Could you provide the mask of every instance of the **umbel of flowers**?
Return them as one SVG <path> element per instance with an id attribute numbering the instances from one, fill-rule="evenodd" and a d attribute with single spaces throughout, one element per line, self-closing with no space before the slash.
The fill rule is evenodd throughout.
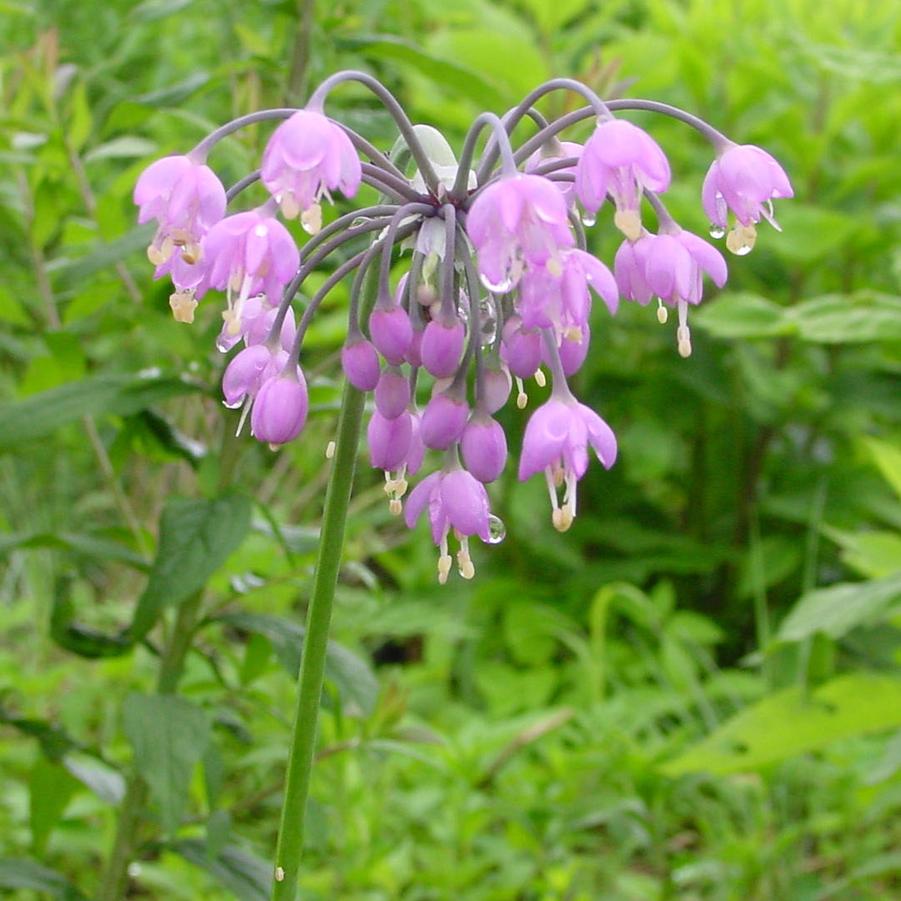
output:
<path id="1" fill-rule="evenodd" d="M 581 83 L 559 78 L 540 86 L 502 116 L 484 113 L 473 122 L 457 159 L 438 131 L 413 124 L 386 87 L 365 73 L 346 71 L 321 83 L 304 109 L 271 109 L 239 118 L 214 131 L 186 155 L 161 158 L 140 175 L 134 194 L 142 222 L 155 220 L 158 227 L 147 253 L 157 276 L 172 279 L 171 309 L 177 321 L 192 322 L 198 302 L 212 292 L 225 292 L 219 350 L 234 353 L 223 374 L 225 405 L 241 409 L 239 431 L 249 416 L 251 435 L 274 448 L 299 437 L 308 418 L 308 392 L 302 365 L 303 335 L 324 298 L 342 279 L 353 278 L 346 339 L 341 356 L 346 379 L 373 398 L 367 434 L 371 464 L 383 470 L 390 508 L 412 527 L 425 514 L 438 552 L 438 578 L 445 583 L 454 565 L 465 579 L 475 574 L 469 539 L 493 543 L 503 538 L 503 526 L 491 512 L 487 485 L 499 477 L 509 457 L 505 433 L 495 416 L 514 392 L 517 408 L 527 407 L 526 381 L 552 379 L 551 396 L 528 420 L 519 457 L 519 479 L 545 479 L 555 528 L 565 532 L 577 514 L 577 487 L 593 452 L 607 469 L 617 460 L 616 435 L 602 417 L 573 397 L 567 382 L 587 358 L 594 296 L 613 314 L 621 299 L 655 304 L 661 324 L 676 309 L 676 348 L 684 358 L 692 352 L 687 311 L 702 300 L 705 278 L 722 287 L 728 274 L 724 257 L 710 242 L 678 226 L 662 203 L 672 177 L 666 154 L 650 135 L 618 114 L 639 109 L 678 119 L 710 140 L 714 156 L 701 193 L 712 236 L 740 256 L 752 250 L 761 218 L 776 226 L 772 201 L 793 196 L 787 174 L 766 150 L 733 142 L 704 121 L 675 107 L 646 100 L 603 101 Z M 396 121 L 400 135 L 393 154 L 386 154 L 325 112 L 326 97 L 337 85 L 352 79 L 370 88 Z M 244 126 L 278 120 L 258 168 L 227 191 L 205 161 L 217 142 Z M 602 216 L 624 235 L 612 271 L 587 250 L 585 232 Z M 380 203 L 352 210 L 323 227 L 322 205 L 337 193 L 352 199 L 363 183 L 379 191 Z M 576 91 L 588 105 L 549 123 L 533 105 L 554 90 Z M 332 256 L 337 261 L 331 276 L 303 302 L 299 293 L 308 275 Z M 257 208 L 228 212 L 229 207 L 257 180 L 271 196 Z M 588 118 L 596 125 L 584 145 L 561 139 L 562 133 Z M 299 248 L 281 220 L 299 219 L 310 238 Z M 361 304 L 362 285 L 369 269 L 378 286 L 374 304 Z M 527 139 L 515 144 L 525 118 L 536 123 Z M 406 259 L 406 272 L 392 285 L 392 265 Z M 429 470 L 407 496 L 409 479 Z"/>

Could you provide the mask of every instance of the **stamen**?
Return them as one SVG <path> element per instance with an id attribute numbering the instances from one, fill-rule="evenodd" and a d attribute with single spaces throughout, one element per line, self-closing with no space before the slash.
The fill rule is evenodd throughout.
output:
<path id="1" fill-rule="evenodd" d="M 618 229 L 631 241 L 636 241 L 641 235 L 641 220 L 638 211 L 634 210 L 617 210 L 614 217 L 614 225 Z"/>
<path id="2" fill-rule="evenodd" d="M 692 349 L 690 331 L 687 323 L 688 307 L 687 302 L 681 301 L 678 304 L 678 316 L 679 324 L 676 334 L 678 351 L 681 357 L 686 358 L 691 355 Z"/>
<path id="3" fill-rule="evenodd" d="M 657 320 L 662 325 L 668 321 L 668 310 L 664 305 L 662 299 L 658 298 L 657 303 Z"/>
<path id="4" fill-rule="evenodd" d="M 252 400 L 249 396 L 245 399 L 235 434 L 235 437 L 240 437 L 242 431 L 252 406 Z"/>
<path id="5" fill-rule="evenodd" d="M 470 580 L 475 576 L 475 568 L 470 556 L 469 547 L 469 538 L 465 536 L 460 538 L 460 548 L 457 554 L 458 570 L 461 576 L 465 579 Z"/>
<path id="6" fill-rule="evenodd" d="M 293 220 L 299 217 L 301 213 L 301 208 L 291 191 L 284 193 L 281 198 L 279 206 L 284 217 L 289 220 Z"/>
<path id="7" fill-rule="evenodd" d="M 397 498 L 392 498 L 389 502 L 389 511 L 393 516 L 398 516 L 402 513 L 403 507 L 401 500 Z"/>
<path id="8" fill-rule="evenodd" d="M 445 533 L 441 540 L 439 548 L 440 554 L 437 567 L 438 571 L 438 579 L 440 584 L 446 584 L 452 566 L 453 560 L 448 551 L 447 534 Z"/>
<path id="9" fill-rule="evenodd" d="M 303 229 L 310 235 L 316 235 L 322 230 L 322 207 L 317 203 L 303 211 L 300 218 Z"/>
<path id="10" fill-rule="evenodd" d="M 733 253 L 739 256 L 747 255 L 753 249 L 757 235 L 756 228 L 753 224 L 743 225 L 737 222 L 729 232 L 726 239 L 726 246 Z"/>
<path id="11" fill-rule="evenodd" d="M 547 382 L 546 377 L 542 369 L 538 368 L 535 373 L 534 378 L 537 385 L 542 388 L 546 387 Z"/>
<path id="12" fill-rule="evenodd" d="M 194 322 L 194 315 L 198 302 L 195 298 L 193 289 L 183 290 L 179 289 L 169 296 L 169 304 L 173 314 L 175 321 L 189 324 Z"/>
<path id="13" fill-rule="evenodd" d="M 522 410 L 526 408 L 528 401 L 528 396 L 524 389 L 524 385 L 522 380 L 519 376 L 515 377 L 515 381 L 518 391 L 516 401 L 516 405 L 519 410 Z"/>

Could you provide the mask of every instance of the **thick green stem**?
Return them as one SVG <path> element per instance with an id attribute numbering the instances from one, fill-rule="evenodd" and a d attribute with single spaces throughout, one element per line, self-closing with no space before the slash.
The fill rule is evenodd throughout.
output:
<path id="1" fill-rule="evenodd" d="M 289 756 L 275 863 L 275 876 L 272 893 L 272 901 L 295 901 L 303 845 L 305 808 L 309 790 L 333 602 L 342 553 L 347 512 L 351 494 L 364 405 L 363 394 L 346 382 L 338 427 L 333 467 L 326 494 L 317 561 L 307 619 L 299 681 L 297 705 Z M 375 285 L 375 279 L 369 277 L 369 287 Z"/>

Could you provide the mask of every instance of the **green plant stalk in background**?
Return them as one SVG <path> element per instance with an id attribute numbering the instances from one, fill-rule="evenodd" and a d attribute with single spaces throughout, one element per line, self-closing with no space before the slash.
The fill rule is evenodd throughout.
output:
<path id="1" fill-rule="evenodd" d="M 300 671 L 297 704 L 289 753 L 276 855 L 276 865 L 272 896 L 273 901 L 294 901 L 304 838 L 304 817 L 310 782 L 334 595 L 340 566 L 347 514 L 353 483 L 356 457 L 361 431 L 364 395 L 349 383 L 345 383 L 337 434 L 333 466 L 326 494 L 315 573 L 307 620 Z"/>

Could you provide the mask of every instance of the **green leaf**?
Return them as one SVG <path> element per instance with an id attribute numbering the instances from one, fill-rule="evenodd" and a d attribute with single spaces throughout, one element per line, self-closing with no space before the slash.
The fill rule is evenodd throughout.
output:
<path id="1" fill-rule="evenodd" d="M 786 309 L 785 314 L 786 320 L 794 324 L 803 340 L 819 343 L 834 344 L 879 341 L 901 341 L 901 298 L 867 290 L 848 295 L 835 294 L 822 296 Z"/>
<path id="2" fill-rule="evenodd" d="M 207 872 L 241 901 L 267 901 L 272 877 L 272 870 L 269 864 L 250 852 L 235 845 L 227 845 L 216 855 L 210 855 L 206 844 L 200 840 L 190 839 L 173 843 L 169 847 L 191 863 Z"/>
<path id="3" fill-rule="evenodd" d="M 29 796 L 30 824 L 34 853 L 40 855 L 44 852 L 50 835 L 60 820 L 78 784 L 76 780 L 62 767 L 39 754 L 31 771 L 29 783 Z"/>
<path id="4" fill-rule="evenodd" d="M 356 704 L 366 716 L 374 711 L 379 689 L 378 680 L 368 663 L 349 649 L 334 641 L 328 642 L 325 674 L 337 686 L 343 698 Z M 219 616 L 214 621 L 226 624 L 241 630 L 265 636 L 270 642 L 280 662 L 290 675 L 296 678 L 299 670 L 305 627 L 286 618 L 260 614 L 232 613 Z"/>
<path id="5" fill-rule="evenodd" d="M 802 597 L 783 622 L 776 637 L 778 641 L 800 641 L 817 633 L 822 633 L 834 639 L 842 637 L 855 627 L 875 624 L 884 621 L 893 603 L 901 597 L 901 575 L 894 575 L 888 578 L 858 583 L 843 583 L 812 591 Z"/>
<path id="6" fill-rule="evenodd" d="M 0 887 L 7 889 L 23 889 L 44 892 L 62 901 L 85 901 L 85 897 L 65 877 L 53 870 L 26 859 L 2 858 L 0 862 Z"/>
<path id="7" fill-rule="evenodd" d="M 122 544 L 91 533 L 56 533 L 38 532 L 36 533 L 15 533 L 0 537 L 0 557 L 18 550 L 41 548 L 50 548 L 62 550 L 75 555 L 100 561 L 123 563 L 136 569 L 148 571 L 149 563 L 139 554 Z"/>
<path id="8" fill-rule="evenodd" d="M 794 328 L 784 320 L 784 308 L 773 302 L 757 295 L 746 293 L 724 293 L 701 307 L 693 317 L 693 322 L 714 336 L 724 338 L 766 338 L 791 333 Z"/>
<path id="9" fill-rule="evenodd" d="M 251 504 L 248 498 L 233 492 L 214 499 L 171 499 L 162 512 L 158 550 L 147 585 L 139 600 L 131 630 L 132 637 L 138 641 L 150 630 L 164 607 L 178 604 L 203 587 L 209 578 L 242 542 L 250 526 Z"/>
<path id="10" fill-rule="evenodd" d="M 74 605 L 70 597 L 58 593 L 54 598 L 51 614 L 50 633 L 54 641 L 61 647 L 84 658 L 95 659 L 122 656 L 131 650 L 133 642 L 120 635 L 107 635 L 97 630 L 74 623 Z"/>
<path id="11" fill-rule="evenodd" d="M 149 787 L 151 797 L 157 806 L 164 829 L 171 833 L 179 826 L 184 808 L 193 768 L 203 755 L 210 738 L 210 724 L 203 710 L 184 699 L 173 695 L 149 695 L 131 694 L 126 697 L 123 717 L 125 732 L 133 748 L 137 770 Z"/>
<path id="12" fill-rule="evenodd" d="M 670 776 L 703 771 L 718 775 L 751 770 L 797 755 L 819 750 L 838 740 L 897 727 L 901 722 L 901 680 L 864 673 L 856 673 L 839 677 L 823 685 L 807 698 L 799 687 L 782 690 L 747 708 L 725 723 L 705 739 L 662 767 L 663 772 Z"/>
<path id="13" fill-rule="evenodd" d="M 901 500 L 901 449 L 884 441 L 874 438 L 866 437 L 863 441 L 872 455 L 876 464 L 883 476 L 890 484 Z"/>
<path id="14" fill-rule="evenodd" d="M 78 420 L 85 416 L 110 415 L 129 415 L 166 399 L 198 391 L 200 386 L 187 380 L 151 373 L 98 376 L 63 385 L 11 403 L 0 404 L 0 420 L 5 424 L 0 434 L 0 453 L 15 449 L 24 442 L 38 440 L 49 435 L 62 425 Z"/>
<path id="15" fill-rule="evenodd" d="M 157 143 L 135 136 L 121 136 L 99 145 L 88 152 L 84 158 L 86 163 L 107 159 L 126 159 L 144 157 L 157 152 Z"/>
<path id="16" fill-rule="evenodd" d="M 125 792 L 125 781 L 122 775 L 110 765 L 94 756 L 75 751 L 64 754 L 61 760 L 62 765 L 70 774 L 93 792 L 98 798 L 107 803 L 115 805 L 121 802 Z"/>

